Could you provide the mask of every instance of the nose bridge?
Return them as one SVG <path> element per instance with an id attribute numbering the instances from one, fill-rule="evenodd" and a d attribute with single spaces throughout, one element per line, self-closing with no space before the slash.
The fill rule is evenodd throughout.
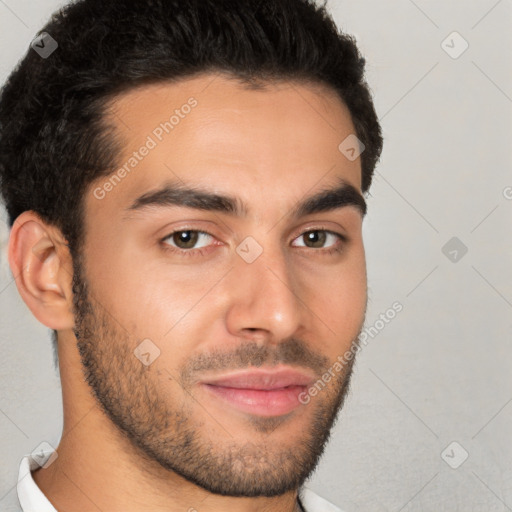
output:
<path id="1" fill-rule="evenodd" d="M 299 297 L 298 282 L 294 277 L 293 270 L 285 252 L 279 244 L 268 241 L 263 245 L 258 244 L 255 240 L 249 237 L 237 247 L 238 256 L 231 276 L 233 293 L 230 297 L 230 305 L 228 317 L 228 328 L 233 331 L 239 336 L 242 331 L 252 330 L 267 331 L 269 336 L 278 340 L 287 338 L 295 333 L 303 321 L 303 312 L 304 308 Z"/>

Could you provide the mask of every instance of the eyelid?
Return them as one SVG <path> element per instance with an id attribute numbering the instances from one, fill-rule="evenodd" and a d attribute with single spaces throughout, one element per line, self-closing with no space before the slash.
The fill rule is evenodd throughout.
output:
<path id="1" fill-rule="evenodd" d="M 200 234 L 205 235 L 213 239 L 217 239 L 217 237 L 211 233 L 198 228 L 186 227 L 181 228 L 172 230 L 167 235 L 160 239 L 160 242 L 164 242 L 169 239 L 173 239 L 172 238 L 176 233 L 187 232 L 187 231 L 194 232 Z M 173 246 L 177 250 L 185 252 L 191 252 L 197 249 L 181 249 L 177 247 Z"/>
<path id="2" fill-rule="evenodd" d="M 346 240 L 348 238 L 343 234 L 338 232 L 331 229 L 323 228 L 316 228 L 312 229 L 309 229 L 300 234 L 302 235 L 310 232 L 314 232 L 319 231 L 334 235 Z"/>
<path id="3" fill-rule="evenodd" d="M 310 232 L 321 231 L 332 234 L 338 236 L 343 240 L 347 242 L 349 241 L 348 236 L 330 227 L 321 224 L 319 225 L 313 225 L 309 227 L 301 229 L 298 235 L 294 236 L 293 240 L 301 236 Z"/>

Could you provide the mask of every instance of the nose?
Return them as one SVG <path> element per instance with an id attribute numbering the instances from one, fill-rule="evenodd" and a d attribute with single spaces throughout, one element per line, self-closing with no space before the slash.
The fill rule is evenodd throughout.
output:
<path id="1" fill-rule="evenodd" d="M 293 271 L 282 250 L 277 249 L 271 252 L 266 250 L 254 261 L 250 263 L 238 257 L 234 268 L 229 274 L 229 283 L 226 283 L 229 291 L 229 302 L 226 320 L 228 331 L 234 336 L 254 340 L 263 340 L 276 343 L 296 335 L 304 326 L 310 313 L 300 296 L 300 283 Z"/>

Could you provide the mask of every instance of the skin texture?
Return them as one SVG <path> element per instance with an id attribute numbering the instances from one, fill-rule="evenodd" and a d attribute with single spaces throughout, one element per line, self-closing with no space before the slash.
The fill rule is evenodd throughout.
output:
<path id="1" fill-rule="evenodd" d="M 10 237 L 9 260 L 22 298 L 41 323 L 60 332 L 58 346 L 64 410 L 64 427 L 57 458 L 49 467 L 32 473 L 36 482 L 58 511 L 88 512 L 93 511 L 295 511 L 297 490 L 317 463 L 348 388 L 351 363 L 335 374 L 318 394 L 286 415 L 268 417 L 241 411 L 206 390 L 199 381 L 237 369 L 291 367 L 307 371 L 315 381 L 355 343 L 363 325 L 367 296 L 361 212 L 354 205 L 297 218 L 289 215 L 298 202 L 325 189 L 337 187 L 340 179 L 361 191 L 360 158 L 350 162 L 337 147 L 354 129 L 348 110 L 331 90 L 318 85 L 282 82 L 251 91 L 224 75 L 206 74 L 171 84 L 149 85 L 124 94 L 113 102 L 108 117 L 118 130 L 124 146 L 120 167 L 144 144 L 155 129 L 193 96 L 198 104 L 157 142 L 156 146 L 100 200 L 94 193 L 108 178 L 99 179 L 85 193 L 85 245 L 80 262 L 72 262 L 62 234 L 30 211 L 17 218 Z M 171 181 L 235 197 L 247 205 L 246 217 L 175 206 L 126 211 L 137 197 Z M 164 238 L 179 229 L 204 231 L 193 249 L 183 249 L 178 236 Z M 263 252 L 250 264 L 235 249 L 250 235 Z M 133 353 L 144 339 L 160 354 L 147 366 Z M 327 230 L 346 236 L 347 242 L 330 235 L 310 247 L 303 232 L 316 229 L 319 236 Z M 72 289 L 73 269 L 78 287 L 75 296 Z"/>

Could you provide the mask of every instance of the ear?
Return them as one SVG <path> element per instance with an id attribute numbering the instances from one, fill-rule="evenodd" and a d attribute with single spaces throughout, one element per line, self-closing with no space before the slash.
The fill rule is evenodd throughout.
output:
<path id="1" fill-rule="evenodd" d="M 50 328 L 57 330 L 71 329 L 74 325 L 74 319 L 72 311 L 72 261 L 66 241 L 59 230 L 55 227 L 46 223 L 33 211 L 26 211 L 18 216 L 11 229 L 8 250 L 8 258 L 11 270 L 14 276 L 19 293 L 33 314 L 41 323 Z"/>

